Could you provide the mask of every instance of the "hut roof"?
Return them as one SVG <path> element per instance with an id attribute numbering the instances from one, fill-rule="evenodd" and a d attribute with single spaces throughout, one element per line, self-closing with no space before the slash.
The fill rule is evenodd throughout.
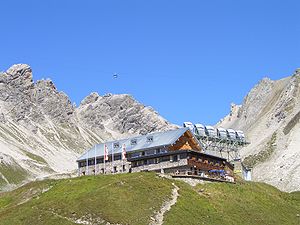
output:
<path id="1" fill-rule="evenodd" d="M 174 144 L 181 136 L 187 132 L 194 136 L 191 131 L 187 128 L 181 128 L 162 132 L 151 133 L 144 135 L 129 138 L 120 140 L 109 141 L 109 142 L 97 144 L 92 148 L 87 151 L 81 156 L 79 157 L 77 161 L 81 161 L 89 158 L 100 157 L 104 155 L 104 145 L 106 144 L 108 150 L 108 154 L 113 154 L 111 153 L 117 154 L 122 152 L 122 147 L 125 143 L 126 152 L 130 152 L 147 149 L 168 146 Z M 195 138 L 199 144 L 198 140 Z"/>

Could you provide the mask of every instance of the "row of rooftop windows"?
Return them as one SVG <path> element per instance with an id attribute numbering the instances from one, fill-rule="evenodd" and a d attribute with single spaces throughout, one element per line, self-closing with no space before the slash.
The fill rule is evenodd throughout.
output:
<path id="1" fill-rule="evenodd" d="M 137 145 L 137 141 L 138 142 L 136 138 L 134 138 L 130 140 L 131 146 Z M 147 136 L 146 139 L 147 137 L 147 142 L 149 143 L 153 142 L 154 139 L 153 136 Z M 117 149 L 121 147 L 119 142 L 115 142 L 114 144 L 113 142 L 113 146 L 116 150 Z"/>

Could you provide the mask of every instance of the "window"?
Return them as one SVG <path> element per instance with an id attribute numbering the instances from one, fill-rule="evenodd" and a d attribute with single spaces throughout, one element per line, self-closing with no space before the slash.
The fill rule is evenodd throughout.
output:
<path id="1" fill-rule="evenodd" d="M 99 159 L 97 159 L 97 164 L 103 163 L 103 158 Z"/>
<path id="2" fill-rule="evenodd" d="M 154 155 L 155 154 L 155 150 L 149 150 L 144 153 L 147 155 Z"/>
<path id="3" fill-rule="evenodd" d="M 176 162 L 178 161 L 178 156 L 176 155 L 173 156 L 173 161 Z"/>
<path id="4" fill-rule="evenodd" d="M 148 136 L 147 138 L 147 142 L 153 142 L 153 136 Z"/>
<path id="5" fill-rule="evenodd" d="M 115 165 L 113 170 L 115 174 L 117 171 L 117 167 Z"/>
<path id="6" fill-rule="evenodd" d="M 119 142 L 117 142 L 113 144 L 113 148 L 115 149 L 120 147 L 120 146 Z"/>
<path id="7" fill-rule="evenodd" d="M 149 159 L 148 162 L 148 164 L 154 164 L 155 162 L 155 160 L 153 159 Z"/>
<path id="8" fill-rule="evenodd" d="M 167 153 L 167 150 L 166 149 L 162 149 L 161 148 L 160 153 Z"/>
<path id="9" fill-rule="evenodd" d="M 135 152 L 131 154 L 131 158 L 141 157 L 139 156 L 141 156 L 141 152 Z"/>
<path id="10" fill-rule="evenodd" d="M 170 156 L 165 156 L 160 158 L 160 162 L 163 162 L 170 161 Z"/>
<path id="11" fill-rule="evenodd" d="M 180 155 L 181 160 L 182 159 L 186 159 L 188 157 L 187 154 L 188 153 L 184 153 Z"/>
<path id="12" fill-rule="evenodd" d="M 94 165 L 95 163 L 95 161 L 93 160 L 89 160 L 88 163 L 88 165 Z"/>
<path id="13" fill-rule="evenodd" d="M 114 158 L 114 160 L 121 160 L 121 155 L 115 155 Z"/>
<path id="14" fill-rule="evenodd" d="M 137 143 L 137 139 L 131 139 L 131 145 L 136 145 Z"/>
<path id="15" fill-rule="evenodd" d="M 137 161 L 137 166 L 142 166 L 143 164 L 144 166 L 143 161 Z"/>

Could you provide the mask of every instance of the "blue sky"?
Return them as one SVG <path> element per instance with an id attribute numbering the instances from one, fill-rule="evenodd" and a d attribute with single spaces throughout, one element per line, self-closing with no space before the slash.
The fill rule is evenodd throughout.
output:
<path id="1" fill-rule="evenodd" d="M 251 88 L 261 79 L 266 76 L 276 79 L 291 75 L 296 68 L 300 66 L 300 28 L 299 17 L 300 1 L 263 0 L 241 1 L 226 0 L 198 1 L 157 0 L 145 1 L 117 0 L 103 1 L 98 0 L 80 1 L 72 0 L 14 1 L 0 2 L 0 70 L 4 71 L 11 65 L 17 63 L 26 63 L 31 65 L 34 73 L 34 79 L 51 78 L 59 89 L 67 93 L 71 100 L 78 105 L 83 98 L 95 90 L 102 95 L 106 93 L 129 93 L 145 105 L 150 105 L 169 121 L 179 124 L 185 121 L 199 122 L 212 125 L 228 113 L 231 102 L 240 103 Z M 118 79 L 112 79 L 115 72 L 119 74 Z"/>

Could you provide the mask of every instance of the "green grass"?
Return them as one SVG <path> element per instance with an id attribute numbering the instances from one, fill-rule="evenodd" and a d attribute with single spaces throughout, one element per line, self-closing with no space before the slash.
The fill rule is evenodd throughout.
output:
<path id="1" fill-rule="evenodd" d="M 7 182 L 3 179 L 1 175 L 0 176 L 0 190 L 1 192 L 1 187 L 5 186 L 6 184 L 7 186 Z"/>
<path id="2" fill-rule="evenodd" d="M 271 186 L 262 183 L 240 182 L 236 184 L 216 183 L 208 183 L 194 187 L 182 182 L 161 178 L 152 173 L 127 174 L 100 176 L 92 176 L 60 180 L 48 180 L 30 183 L 14 191 L 0 194 L 0 224 L 33 224 L 37 225 L 42 224 L 73 224 L 78 219 L 88 220 L 93 224 L 104 224 L 108 222 L 115 224 L 148 224 L 152 215 L 160 208 L 164 201 L 170 198 L 173 182 L 179 187 L 179 196 L 177 202 L 165 216 L 163 224 L 172 225 L 192 225 L 207 224 L 216 225 L 220 224 L 231 225 L 256 224 L 269 225 L 300 225 L 300 218 L 296 216 L 300 211 L 300 192 L 290 193 L 284 193 Z"/>
<path id="3" fill-rule="evenodd" d="M 141 173 L 139 174 L 129 174 L 110 176 L 98 176 L 82 177 L 74 179 L 68 179 L 57 181 L 38 182 L 37 185 L 45 184 L 47 186 L 52 188 L 47 192 L 40 194 L 23 204 L 18 205 L 20 197 L 15 198 L 15 191 L 3 195 L 0 199 L 4 199 L 2 205 L 2 209 L 0 204 L 0 218 L 1 224 L 74 224 L 69 220 L 64 218 L 68 218 L 74 221 L 81 218 L 90 218 L 95 224 L 98 218 L 112 223 L 131 224 L 147 224 L 154 211 L 159 209 L 163 202 L 169 198 L 172 188 L 171 181 L 160 178 L 151 173 Z M 29 188 L 23 187 L 21 193 L 26 191 Z M 37 189 L 32 183 L 30 189 Z"/>
<path id="4" fill-rule="evenodd" d="M 293 225 L 300 224 L 300 218 L 296 216 L 300 211 L 300 194 L 290 194 L 281 192 L 275 188 L 266 184 L 261 183 L 243 182 L 244 183 L 233 184 L 215 183 L 199 185 L 195 188 L 187 187 L 180 193 L 182 196 L 178 203 L 166 216 L 166 224 L 174 224 L 178 218 L 184 218 L 179 224 L 223 224 L 234 225 L 232 224 L 243 225 L 262 224 L 267 225 L 280 224 Z M 184 216 L 180 216 L 184 211 Z"/>
<path id="5" fill-rule="evenodd" d="M 47 163 L 43 157 L 42 159 L 42 157 L 32 153 L 24 150 L 25 151 L 23 151 L 26 156 L 34 160 L 39 163 L 43 164 L 47 164 Z"/>
<path id="6" fill-rule="evenodd" d="M 10 184 L 19 184 L 23 182 L 28 176 L 28 172 L 21 167 L 16 163 L 8 164 L 2 164 L 4 163 L 0 164 L 0 173 L 7 179 Z M 4 185 L 7 183 L 2 179 L 0 177 L 0 192 L 1 190 L 1 184 Z"/>
<path id="7" fill-rule="evenodd" d="M 55 172 L 49 165 L 46 161 L 45 159 L 40 156 L 29 152 L 25 150 L 23 150 L 24 154 L 28 157 L 37 162 L 41 164 L 44 164 L 44 167 L 40 167 L 38 168 L 44 171 L 44 172 L 51 173 L 55 173 Z M 32 167 L 35 165 L 31 165 Z"/>

